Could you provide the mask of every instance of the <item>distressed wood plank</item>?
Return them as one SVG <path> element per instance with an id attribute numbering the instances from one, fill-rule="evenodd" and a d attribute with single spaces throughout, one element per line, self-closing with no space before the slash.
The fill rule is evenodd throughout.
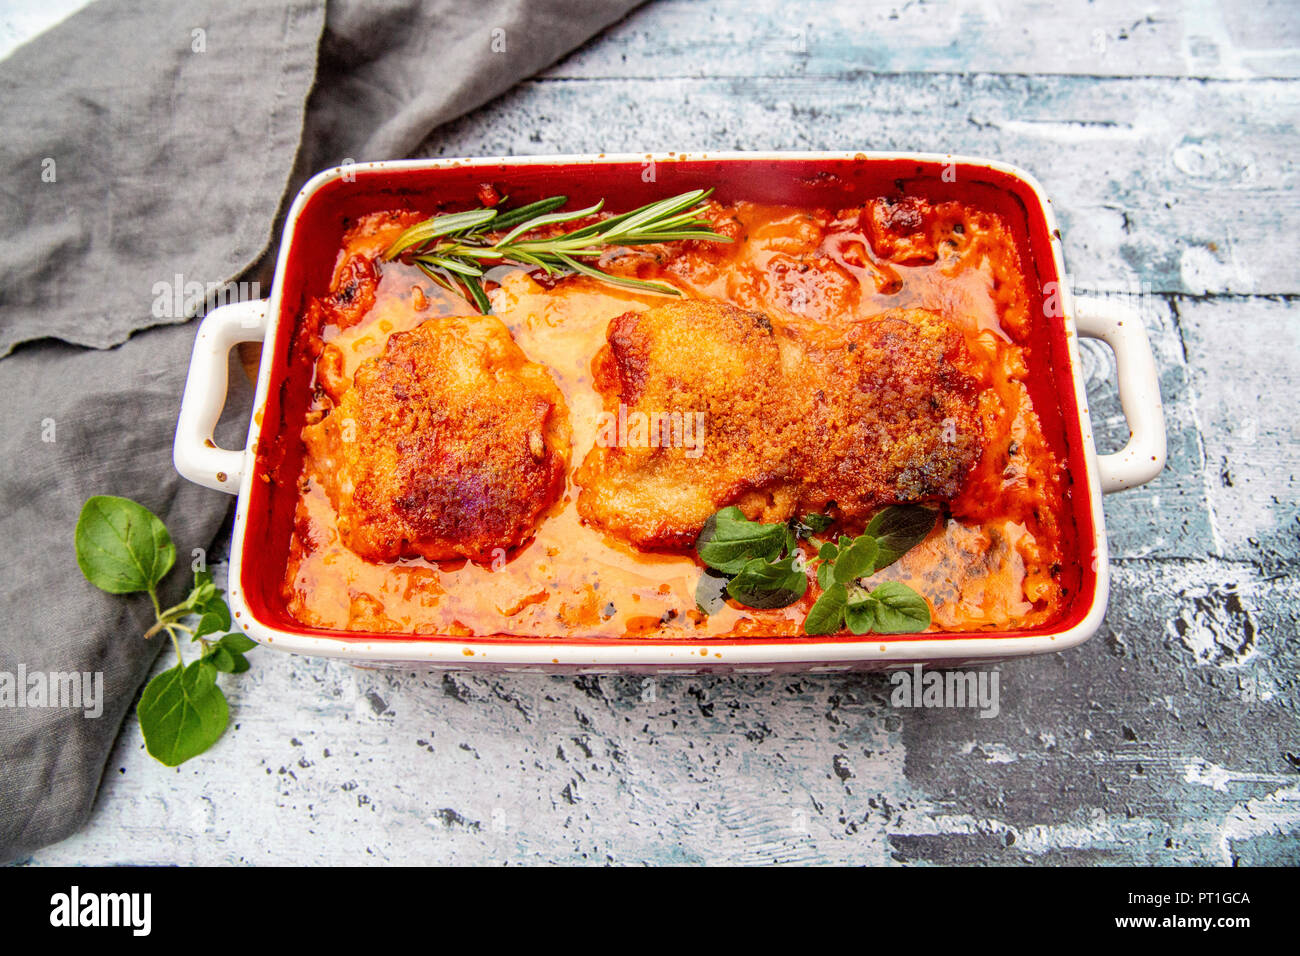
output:
<path id="1" fill-rule="evenodd" d="M 1242 3 L 1100 0 L 1083 4 L 1041 0 L 934 2 L 895 0 L 844 3 L 816 0 L 795 6 L 775 0 L 656 0 L 547 72 L 553 78 L 772 76 L 955 72 L 1192 76 L 1238 78 L 1300 75 L 1300 24 L 1291 6 L 1282 1 Z"/>
<path id="2" fill-rule="evenodd" d="M 1208 505 L 1206 461 L 1196 395 L 1171 303 L 1159 296 L 1116 295 L 1141 313 L 1155 355 L 1166 419 L 1167 461 L 1165 469 L 1151 483 L 1104 498 L 1106 529 L 1111 555 L 1116 558 L 1204 558 L 1222 553 Z M 1095 340 L 1081 339 L 1080 354 L 1088 396 L 1090 417 L 1098 450 L 1102 453 L 1120 450 L 1130 435 L 1118 396 L 1114 359 L 1107 346 Z M 1104 287 L 1093 294 L 1106 295 Z"/>
<path id="3" fill-rule="evenodd" d="M 1175 300 L 1177 316 L 1186 346 L 1206 462 L 1206 486 L 1216 534 L 1225 555 L 1270 569 L 1290 567 L 1293 574 L 1300 550 L 1300 388 L 1300 305 L 1293 300 Z"/>

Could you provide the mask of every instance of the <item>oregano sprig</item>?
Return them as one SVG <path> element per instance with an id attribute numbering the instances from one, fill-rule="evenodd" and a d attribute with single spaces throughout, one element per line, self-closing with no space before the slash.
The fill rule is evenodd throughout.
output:
<path id="1" fill-rule="evenodd" d="M 791 524 L 765 524 L 748 520 L 739 507 L 731 506 L 718 511 L 707 520 L 696 542 L 696 551 L 709 570 L 697 585 L 696 604 L 708 614 L 721 608 L 724 594 L 749 607 L 770 609 L 787 606 L 802 597 L 807 587 L 805 555 L 797 545 L 799 535 Z"/>
<path id="2" fill-rule="evenodd" d="M 143 691 L 137 710 L 147 751 L 164 765 L 175 766 L 207 750 L 223 734 L 229 719 L 227 702 L 216 682 L 218 672 L 241 673 L 249 669 L 246 653 L 256 647 L 256 642 L 236 631 L 213 638 L 232 627 L 230 609 L 208 570 L 195 570 L 193 586 L 184 600 L 163 610 L 156 589 L 175 564 L 176 549 L 164 523 L 142 505 L 123 497 L 93 496 L 84 503 L 75 531 L 75 546 L 78 565 L 88 582 L 111 594 L 148 593 L 157 619 L 143 635 L 147 639 L 165 631 L 171 640 L 178 664 L 153 678 Z M 199 657 L 187 664 L 182 653 L 179 635 L 184 633 L 201 646 Z"/>
<path id="3" fill-rule="evenodd" d="M 816 577 L 821 593 L 805 618 L 804 631 L 811 635 L 836 634 L 847 627 L 853 633 L 911 633 L 923 630 L 931 623 L 930 607 L 923 597 L 905 584 L 888 580 L 869 590 L 862 581 L 893 563 L 927 536 L 936 521 L 937 509 L 912 505 L 895 505 L 876 513 L 861 535 L 817 543 L 816 536 L 834 524 L 828 515 L 815 514 L 783 523 L 750 522 L 737 506 L 721 509 L 707 521 L 696 542 L 696 553 L 707 568 L 697 587 L 697 605 L 712 614 L 723 604 L 723 593 L 746 606 L 762 609 L 789 606 L 805 594 L 807 561 L 797 541 L 805 539 L 816 546 Z"/>
<path id="4" fill-rule="evenodd" d="M 667 283 L 614 275 L 594 267 L 589 261 L 610 247 L 642 245 L 690 239 L 730 243 L 730 238 L 714 231 L 710 223 L 701 217 L 701 207 L 712 190 L 697 189 L 565 232 L 552 234 L 552 227 L 598 215 L 605 200 L 581 210 L 557 212 L 568 200 L 566 196 L 554 196 L 512 209 L 503 208 L 504 199 L 492 206 L 432 217 L 405 230 L 382 255 L 383 260 L 403 259 L 419 267 L 433 282 L 455 294 L 463 295 L 484 314 L 492 312 L 484 284 L 486 269 L 507 262 L 543 270 L 548 276 L 583 275 L 614 285 L 674 296 L 682 292 Z"/>

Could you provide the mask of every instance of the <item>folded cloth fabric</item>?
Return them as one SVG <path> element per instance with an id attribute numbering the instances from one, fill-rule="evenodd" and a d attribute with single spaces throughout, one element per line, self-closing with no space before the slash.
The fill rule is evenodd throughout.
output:
<path id="1" fill-rule="evenodd" d="M 93 493 L 120 494 L 143 502 L 168 524 L 181 556 L 163 599 L 180 595 L 193 549 L 209 547 L 230 506 L 228 497 L 189 485 L 173 473 L 170 448 L 194 330 L 184 288 L 194 281 L 214 288 L 245 275 L 272 252 L 276 216 L 306 176 L 325 165 L 407 156 L 437 125 L 478 106 L 555 60 L 626 13 L 637 0 L 481 0 L 409 2 L 222 0 L 99 0 L 0 61 L 0 110 L 7 119 L 0 147 L 0 326 L 0 541 L 0 675 L 102 672 L 103 710 L 0 705 L 0 862 L 17 859 L 78 829 L 89 815 L 108 752 L 161 643 L 139 638 L 152 616 L 146 599 L 109 598 L 82 580 L 71 538 L 81 503 Z M 242 444 L 249 389 L 231 401 L 233 433 L 217 435 L 229 447 Z"/>

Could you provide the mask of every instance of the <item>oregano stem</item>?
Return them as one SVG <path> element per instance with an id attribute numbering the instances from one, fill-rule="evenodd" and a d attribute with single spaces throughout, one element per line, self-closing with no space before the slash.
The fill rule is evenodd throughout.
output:
<path id="1" fill-rule="evenodd" d="M 171 638 L 175 652 L 177 656 L 179 666 L 184 669 L 184 660 L 176 633 L 171 625 L 167 625 L 167 629 L 168 633 Z"/>

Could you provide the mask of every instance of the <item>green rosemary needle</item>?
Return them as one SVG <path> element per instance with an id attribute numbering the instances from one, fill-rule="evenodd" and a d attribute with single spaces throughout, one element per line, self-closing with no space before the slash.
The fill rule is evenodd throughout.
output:
<path id="1" fill-rule="evenodd" d="M 594 216 L 603 208 L 604 200 L 582 210 L 558 212 L 568 201 L 566 196 L 554 196 L 512 209 L 501 209 L 501 204 L 429 218 L 405 230 L 383 254 L 383 260 L 403 259 L 417 266 L 436 284 L 471 301 L 483 314 L 492 311 L 483 280 L 486 269 L 507 262 L 542 270 L 549 276 L 583 275 L 614 285 L 669 295 L 682 294 L 670 284 L 608 274 L 586 261 L 600 256 L 604 249 L 694 239 L 719 242 L 732 241 L 713 230 L 700 208 L 712 190 L 697 189 L 560 234 L 548 234 L 551 227 Z"/>

